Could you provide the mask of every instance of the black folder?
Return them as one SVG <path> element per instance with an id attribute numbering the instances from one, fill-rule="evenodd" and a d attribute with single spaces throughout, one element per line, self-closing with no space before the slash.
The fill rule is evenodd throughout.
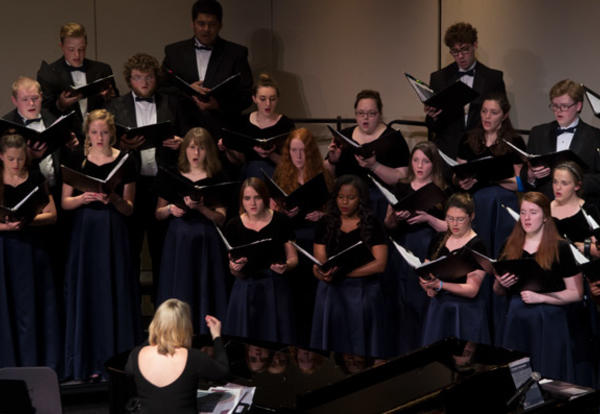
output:
<path id="1" fill-rule="evenodd" d="M 600 95 L 588 88 L 588 87 L 584 86 L 585 91 L 585 95 L 595 116 L 599 118 L 600 118 Z"/>
<path id="2" fill-rule="evenodd" d="M 232 246 L 217 225 L 215 225 L 216 231 L 223 242 L 229 254 L 234 261 L 243 257 L 248 258 L 248 261 L 244 268 L 250 267 L 254 269 L 268 269 L 272 263 L 277 262 L 275 255 L 274 255 L 276 247 L 272 238 L 261 239 L 250 243 L 236 246 Z"/>
<path id="3" fill-rule="evenodd" d="M 409 74 L 405 73 L 406 78 L 415 91 L 418 97 L 423 104 L 437 108 L 446 110 L 460 108 L 476 99 L 480 95 L 475 90 L 459 80 L 442 90 L 436 93 L 425 83 L 415 78 Z"/>
<path id="4" fill-rule="evenodd" d="M 519 292 L 525 290 L 529 290 L 540 293 L 557 292 L 565 289 L 564 281 L 561 277 L 546 271 L 532 258 L 498 260 L 492 259 L 474 250 L 470 249 L 473 255 L 473 259 L 488 273 L 494 273 L 501 275 L 508 273 L 515 274 L 518 278 L 518 282 L 509 289 L 514 292 Z"/>
<path id="5" fill-rule="evenodd" d="M 223 135 L 223 144 L 228 148 L 242 153 L 254 152 L 253 147 L 257 146 L 265 150 L 268 150 L 274 147 L 276 147 L 283 143 L 289 134 L 288 132 L 270 137 L 257 138 L 235 131 L 224 128 L 222 129 Z"/>
<path id="6" fill-rule="evenodd" d="M 362 241 L 360 241 L 344 249 L 328 258 L 326 262 L 322 263 L 310 253 L 292 241 L 292 245 L 302 254 L 319 267 L 323 271 L 327 271 L 335 267 L 338 267 L 338 274 L 343 274 L 348 273 L 357 268 L 374 260 L 374 258 L 368 246 Z"/>
<path id="7" fill-rule="evenodd" d="M 105 179 L 101 179 L 91 176 L 90 176 L 61 164 L 61 169 L 63 181 L 81 192 L 91 192 L 108 194 L 112 193 L 122 180 L 122 177 L 125 163 L 129 157 L 129 152 L 123 156 L 119 162 L 109 173 Z"/>
<path id="8" fill-rule="evenodd" d="M 479 182 L 484 183 L 494 182 L 515 176 L 513 164 L 514 164 L 514 159 L 510 153 L 498 156 L 488 156 L 472 160 L 465 163 L 459 163 L 448 156 L 440 150 L 438 150 L 441 157 L 446 163 L 457 177 L 459 179 L 472 178 L 476 178 Z"/>
<path id="9" fill-rule="evenodd" d="M 427 211 L 439 204 L 444 202 L 446 198 L 446 194 L 436 185 L 432 182 L 422 187 L 415 191 L 410 192 L 406 195 L 402 197 L 399 197 L 392 191 L 372 176 L 368 175 L 372 181 L 384 196 L 390 205 L 397 211 L 405 210 L 413 213 L 418 210 Z"/>
<path id="10" fill-rule="evenodd" d="M 68 114 L 60 117 L 43 131 L 39 132 L 24 125 L 0 118 L 0 131 L 3 134 L 13 129 L 16 134 L 22 135 L 24 139 L 32 145 L 36 143 L 46 143 L 47 147 L 47 153 L 52 153 L 65 143 L 71 139 L 71 122 L 74 115 L 74 110 Z"/>
<path id="11" fill-rule="evenodd" d="M 458 283 L 462 279 L 470 272 L 478 269 L 477 265 L 474 261 L 468 248 L 462 248 L 454 250 L 448 255 L 440 257 L 434 260 L 422 263 L 420 259 L 411 252 L 390 238 L 394 246 L 398 252 L 409 265 L 414 268 L 417 274 L 425 279 L 429 278 L 430 273 L 434 275 L 439 279 L 443 281 Z"/>
<path id="12" fill-rule="evenodd" d="M 162 166 L 158 167 L 164 174 L 164 181 L 159 184 L 157 191 L 161 197 L 183 209 L 187 210 L 188 208 L 183 201 L 184 196 L 188 196 L 195 201 L 199 201 L 202 197 L 204 204 L 208 207 L 216 207 L 229 205 L 231 200 L 239 193 L 240 181 L 226 181 L 205 185 L 199 185 L 195 184 L 177 172 Z"/>
<path id="13" fill-rule="evenodd" d="M 47 184 L 45 183 L 35 187 L 26 195 L 14 205 L 10 207 L 0 205 L 0 219 L 12 222 L 20 221 L 29 222 L 38 214 L 42 211 L 49 201 Z"/>
<path id="14" fill-rule="evenodd" d="M 110 75 L 99 79 L 85 85 L 79 86 L 70 86 L 67 90 L 74 94 L 78 94 L 82 95 L 82 98 L 87 98 L 96 95 L 105 90 L 109 89 L 114 81 L 114 75 Z"/>
<path id="15" fill-rule="evenodd" d="M 345 136 L 340 132 L 328 125 L 327 126 L 332 134 L 337 145 L 341 147 L 348 147 L 352 150 L 354 154 L 358 155 L 364 158 L 368 158 L 373 155 L 374 151 L 370 143 L 363 144 L 359 144 L 350 138 Z"/>
<path id="16" fill-rule="evenodd" d="M 301 211 L 308 213 L 320 209 L 326 203 L 329 198 L 329 191 L 326 185 L 323 173 L 318 174 L 310 180 L 289 194 L 285 193 L 269 175 L 265 171 L 261 169 L 266 184 L 269 189 L 270 196 L 280 205 L 289 210 L 295 207 L 299 207 Z"/>
<path id="17" fill-rule="evenodd" d="M 524 162 L 528 162 L 533 166 L 546 166 L 553 168 L 560 163 L 568 161 L 572 161 L 578 164 L 585 173 L 589 170 L 589 166 L 584 162 L 574 152 L 569 149 L 539 155 L 527 153 L 504 139 L 504 142 L 518 154 Z"/>
<path id="18" fill-rule="evenodd" d="M 211 89 L 207 94 L 202 94 L 193 88 L 190 83 L 189 83 L 179 76 L 172 70 L 168 68 L 166 68 L 167 73 L 172 76 L 182 89 L 188 94 L 192 96 L 196 96 L 200 100 L 204 102 L 208 102 L 211 96 L 213 96 L 226 87 L 232 82 L 241 76 L 240 72 L 234 74 L 230 76 L 224 80 L 211 87 L 205 84 L 204 87 Z"/>
<path id="19" fill-rule="evenodd" d="M 164 140 L 171 138 L 174 134 L 174 129 L 171 120 L 139 127 L 129 127 L 118 123 L 116 124 L 117 132 L 117 139 L 120 139 L 124 134 L 129 140 L 137 136 L 143 136 L 145 140 L 144 144 L 139 148 L 141 149 L 161 147 Z"/>

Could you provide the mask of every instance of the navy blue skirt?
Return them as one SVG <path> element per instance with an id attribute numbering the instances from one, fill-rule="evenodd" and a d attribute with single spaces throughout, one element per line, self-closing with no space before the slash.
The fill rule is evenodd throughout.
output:
<path id="1" fill-rule="evenodd" d="M 338 282 L 330 283 L 319 281 L 312 324 L 311 347 L 329 351 L 342 352 L 371 357 L 388 357 L 389 351 L 386 341 L 386 331 L 384 299 L 380 281 L 381 275 L 374 276 L 355 278 L 344 278 Z"/>
<path id="2" fill-rule="evenodd" d="M 244 278 L 236 278 L 230 296 L 226 319 L 223 328 L 225 334 L 260 340 L 290 344 L 295 343 L 295 329 L 290 288 L 286 274 L 281 275 L 269 270 Z"/>
<path id="3" fill-rule="evenodd" d="M 65 275 L 66 320 L 65 368 L 66 376 L 78 380 L 84 380 L 95 374 L 104 375 L 104 363 L 108 358 L 131 348 L 141 340 L 140 310 L 138 276 L 133 273 L 128 233 L 124 217 L 110 206 L 103 208 L 85 207 L 74 210 L 72 230 Z"/>
<path id="4" fill-rule="evenodd" d="M 42 234 L 24 231 L 0 233 L 0 336 L 0 367 L 11 366 L 49 366 L 61 375 L 60 365 L 61 357 L 62 330 L 59 321 L 57 303 L 50 257 L 41 240 Z"/>
<path id="5" fill-rule="evenodd" d="M 423 345 L 428 345 L 438 341 L 447 337 L 453 337 L 464 340 L 485 344 L 491 344 L 487 307 L 483 296 L 480 291 L 476 298 L 468 298 L 459 296 L 443 291 L 430 300 L 427 316 L 424 323 Z"/>
<path id="6" fill-rule="evenodd" d="M 529 305 L 524 303 L 518 295 L 510 296 L 502 342 L 503 347 L 523 352 L 530 355 L 533 369 L 541 373 L 545 377 L 571 382 L 575 381 L 573 356 L 567 320 L 567 309 L 563 306 L 540 304 Z"/>
<path id="7" fill-rule="evenodd" d="M 176 298 L 188 303 L 191 307 L 194 330 L 197 333 L 205 334 L 209 332 L 204 319 L 205 315 L 210 314 L 222 320 L 226 317 L 227 305 L 226 274 L 225 270 L 226 262 L 221 242 L 213 224 L 207 219 L 203 217 L 170 218 L 163 248 L 157 297 L 157 305 L 170 298 Z"/>

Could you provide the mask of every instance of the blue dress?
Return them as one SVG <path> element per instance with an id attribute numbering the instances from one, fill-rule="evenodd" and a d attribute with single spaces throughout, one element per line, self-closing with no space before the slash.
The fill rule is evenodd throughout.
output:
<path id="1" fill-rule="evenodd" d="M 224 320 L 227 309 L 226 268 L 227 264 L 222 244 L 212 221 L 196 211 L 188 211 L 185 215 L 179 218 L 171 216 L 168 220 L 168 226 L 163 246 L 157 296 L 157 305 L 170 298 L 177 298 L 189 304 L 191 308 L 194 332 L 202 334 L 210 333 L 203 318 L 208 314 L 215 316 L 220 320 Z M 195 182 L 194 184 L 206 185 L 216 180 L 209 178 Z"/>
<path id="2" fill-rule="evenodd" d="M 105 205 L 99 202 L 94 202 L 74 210 L 65 277 L 66 338 L 65 351 L 65 366 L 66 376 L 78 380 L 84 380 L 95 374 L 104 375 L 104 362 L 112 356 L 131 348 L 141 340 L 140 307 L 138 280 L 139 276 L 133 272 L 128 230 L 124 216 L 115 209 L 111 204 Z M 123 151 L 114 162 L 98 166 L 87 160 L 82 165 L 82 171 L 86 174 L 104 179 L 124 154 Z M 131 162 L 126 162 L 122 183 L 129 183 L 135 180 Z M 115 191 L 122 194 L 122 184 Z"/>
<path id="3" fill-rule="evenodd" d="M 19 231 L 0 231 L 0 334 L 3 338 L 0 342 L 0 367 L 11 366 L 49 366 L 61 375 L 61 350 L 62 338 L 57 305 L 57 301 L 50 257 L 48 253 L 46 236 L 42 228 L 28 226 Z M 15 187 L 4 184 L 2 205 L 13 206 L 37 186 L 44 185 L 44 179 L 39 172 L 31 171 L 26 181 Z"/>
<path id="4" fill-rule="evenodd" d="M 442 339 L 449 337 L 486 344 L 490 344 L 489 312 L 486 300 L 486 296 L 482 290 L 484 284 L 483 281 L 479 291 L 475 298 L 462 297 L 443 290 L 430 300 L 427 316 L 424 323 L 423 345 L 428 345 Z M 440 233 L 436 239 L 431 243 L 429 258 L 434 259 L 451 253 L 446 246 L 442 246 L 439 252 L 435 253 L 443 240 L 445 233 Z M 485 246 L 477 235 L 468 241 L 464 246 L 486 254 Z M 458 279 L 457 284 L 466 282 L 466 277 L 462 281 Z"/>
<path id="5" fill-rule="evenodd" d="M 376 274 L 364 277 L 350 278 L 337 274 L 332 282 L 319 281 L 317 289 L 313 319 L 311 339 L 311 347 L 329 351 L 342 352 L 371 357 L 388 357 L 390 352 L 387 340 L 389 333 L 389 325 L 386 319 L 384 297 L 381 282 L 382 274 Z M 340 232 L 339 239 L 335 240 L 335 234 L 328 234 L 328 216 L 325 216 L 318 224 L 315 237 L 315 244 L 325 244 L 328 258 L 329 257 L 361 240 L 360 227 L 348 233 Z M 372 222 L 370 234 L 367 240 L 362 240 L 370 247 L 377 245 L 385 245 L 386 241 L 381 224 L 371 217 Z"/>
<path id="6" fill-rule="evenodd" d="M 598 372 L 600 361 L 598 354 L 600 343 L 600 327 L 597 308 L 592 298 L 588 282 L 584 279 L 584 297 L 582 301 L 568 305 L 568 322 L 571 335 L 575 366 L 575 376 L 577 384 L 595 388 L 598 386 Z M 564 235 L 573 242 L 582 242 L 591 236 L 592 232 L 581 210 L 575 215 L 561 219 L 554 218 L 559 234 Z M 581 207 L 598 222 L 600 218 L 596 207 L 587 202 Z"/>
<path id="7" fill-rule="evenodd" d="M 575 369 L 572 346 L 567 315 L 568 306 L 561 306 L 545 304 L 525 304 L 518 293 L 514 293 L 509 298 L 509 306 L 501 346 L 530 354 L 533 369 L 541 373 L 545 377 L 571 382 L 575 381 Z M 578 273 L 573 257 L 566 242 L 559 241 L 559 261 L 554 263 L 548 272 L 558 274 L 564 278 L 572 276 Z M 527 258 L 535 256 L 523 251 L 522 257 Z"/>
<path id="8" fill-rule="evenodd" d="M 269 269 L 265 270 L 252 265 L 251 258 L 242 271 L 245 277 L 236 277 L 230 295 L 226 318 L 223 328 L 225 334 L 267 341 L 289 344 L 295 343 L 295 331 L 291 292 L 287 272 L 283 274 L 278 274 Z M 273 252 L 274 263 L 285 261 L 284 243 L 293 239 L 293 232 L 288 217 L 274 211 L 271 222 L 258 232 L 247 228 L 243 224 L 239 215 L 228 222 L 225 228 L 225 236 L 233 247 L 238 246 L 271 237 L 277 250 Z"/>

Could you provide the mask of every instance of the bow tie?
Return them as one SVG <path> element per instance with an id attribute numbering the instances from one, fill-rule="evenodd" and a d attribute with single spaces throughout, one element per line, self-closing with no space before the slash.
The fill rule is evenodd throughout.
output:
<path id="1" fill-rule="evenodd" d="M 196 50 L 200 50 L 211 51 L 212 49 L 212 47 L 201 45 L 195 44 L 195 46 L 194 46 Z"/>
<path id="2" fill-rule="evenodd" d="M 26 119 L 25 118 L 24 123 L 26 126 L 33 123 L 41 122 L 42 118 L 40 117 L 31 119 Z"/>
<path id="3" fill-rule="evenodd" d="M 86 69 L 85 65 L 84 65 L 77 67 L 72 66 L 66 63 L 66 60 L 65 62 L 65 67 L 68 72 L 75 72 L 79 71 L 80 72 L 85 73 Z"/>
<path id="4" fill-rule="evenodd" d="M 574 127 L 566 128 L 557 127 L 556 131 L 558 136 L 559 135 L 565 133 L 569 133 L 573 134 L 575 132 L 576 128 L 576 126 L 572 126 Z"/>
<path id="5" fill-rule="evenodd" d="M 458 72 L 458 76 L 459 78 L 463 76 L 469 76 L 474 77 L 474 73 L 475 73 L 474 69 L 471 69 L 467 71 L 460 71 Z"/>
<path id="6" fill-rule="evenodd" d="M 154 98 L 152 97 L 140 97 L 136 96 L 135 99 L 136 102 L 143 102 L 154 103 Z"/>

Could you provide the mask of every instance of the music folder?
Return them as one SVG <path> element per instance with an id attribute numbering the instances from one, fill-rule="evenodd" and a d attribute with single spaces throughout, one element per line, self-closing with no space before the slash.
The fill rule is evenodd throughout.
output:
<path id="1" fill-rule="evenodd" d="M 114 75 L 109 75 L 109 76 L 98 79 L 85 85 L 77 86 L 70 85 L 67 90 L 73 94 L 77 94 L 82 95 L 82 98 L 87 98 L 97 94 L 108 89 L 114 81 Z"/>
<path id="2" fill-rule="evenodd" d="M 443 256 L 428 262 L 423 262 L 409 250 L 399 244 L 391 238 L 389 238 L 398 252 L 409 265 L 415 270 L 417 274 L 427 280 L 430 273 L 442 281 L 451 282 L 456 282 L 460 279 L 464 278 L 470 272 L 477 269 L 469 251 L 464 248 L 453 250 L 449 255 Z"/>
<path id="3" fill-rule="evenodd" d="M 338 267 L 338 274 L 347 273 L 374 260 L 374 258 L 368 246 L 362 241 L 360 241 L 344 249 L 328 258 L 324 263 L 321 262 L 310 253 L 301 247 L 296 243 L 292 241 L 292 245 L 303 255 L 320 268 L 321 270 L 326 272 L 335 267 Z"/>
<path id="4" fill-rule="evenodd" d="M 264 177 L 264 181 L 269 189 L 269 195 L 280 205 L 289 210 L 295 207 L 299 207 L 301 211 L 306 213 L 320 209 L 326 203 L 329 198 L 329 192 L 324 179 L 324 174 L 320 173 L 292 192 L 288 194 L 263 170 L 261 169 Z"/>
<path id="5" fill-rule="evenodd" d="M 268 269 L 272 263 L 275 263 L 274 251 L 275 246 L 271 238 L 260 239 L 246 244 L 236 246 L 232 246 L 219 227 L 215 223 L 215 228 L 226 249 L 233 260 L 236 260 L 244 257 L 248 259 L 248 262 L 245 267 L 251 266 L 256 269 Z"/>
<path id="6" fill-rule="evenodd" d="M 0 220 L 11 222 L 21 221 L 30 222 L 38 214 L 42 211 L 49 201 L 48 194 L 48 189 L 46 183 L 36 186 L 26 195 L 13 206 L 11 207 L 0 205 Z"/>
<path id="7" fill-rule="evenodd" d="M 235 80 L 241 76 L 240 71 L 228 77 L 222 81 L 211 87 L 204 85 L 205 87 L 210 89 L 209 93 L 203 94 L 199 92 L 191 86 L 191 84 L 186 81 L 175 73 L 172 69 L 165 68 L 168 74 L 172 76 L 183 90 L 190 95 L 195 96 L 200 100 L 204 102 L 209 102 L 210 97 L 220 92 L 220 90 L 224 89 Z"/>
<path id="8" fill-rule="evenodd" d="M 600 259 L 591 260 L 582 253 L 579 250 L 572 242 L 569 242 L 569 246 L 570 248 L 577 266 L 581 271 L 590 281 L 594 282 L 600 279 Z"/>
<path id="9" fill-rule="evenodd" d="M 195 184 L 177 172 L 163 166 L 158 167 L 164 174 L 164 181 L 158 184 L 157 191 L 161 197 L 183 209 L 188 210 L 188 208 L 183 201 L 184 196 L 188 196 L 195 201 L 202 199 L 204 204 L 208 207 L 212 207 L 227 206 L 234 196 L 239 194 L 240 181 L 225 181 L 203 185 Z"/>
<path id="10" fill-rule="evenodd" d="M 552 272 L 548 272 L 541 268 L 534 258 L 511 259 L 501 260 L 493 259 L 475 250 L 469 249 L 477 263 L 488 273 L 502 275 L 506 273 L 515 274 L 518 279 L 517 283 L 508 289 L 515 292 L 526 290 L 542 293 L 557 292 L 565 289 L 564 279 Z"/>
<path id="11" fill-rule="evenodd" d="M 445 110 L 460 108 L 476 99 L 480 95 L 475 90 L 459 80 L 442 90 L 436 93 L 425 83 L 419 80 L 407 73 L 405 73 L 406 78 L 422 103 L 426 105 Z"/>
<path id="12" fill-rule="evenodd" d="M 82 192 L 91 192 L 108 194 L 112 193 L 121 181 L 123 173 L 123 167 L 129 157 L 129 153 L 126 153 L 113 169 L 109 173 L 105 179 L 100 179 L 83 173 L 61 164 L 61 169 L 63 180 L 65 183 Z"/>
<path id="13" fill-rule="evenodd" d="M 117 138 L 119 141 L 124 134 L 128 140 L 138 136 L 143 136 L 145 140 L 144 144 L 141 147 L 141 149 L 161 147 L 164 140 L 171 138 L 174 134 L 174 130 L 172 122 L 170 120 L 162 122 L 139 127 L 130 127 L 117 123 L 116 122 L 117 134 Z"/>
<path id="14" fill-rule="evenodd" d="M 589 170 L 589 166 L 584 162 L 574 152 L 569 149 L 543 154 L 531 154 L 524 151 L 505 139 L 504 142 L 518 154 L 524 162 L 528 162 L 533 166 L 546 166 L 553 168 L 562 162 L 568 161 L 572 161 L 578 164 L 585 173 Z"/>
<path id="15" fill-rule="evenodd" d="M 338 146 L 349 147 L 353 152 L 355 154 L 364 158 L 368 158 L 372 156 L 374 152 L 372 148 L 369 143 L 365 144 L 359 144 L 350 138 L 345 136 L 340 132 L 333 128 L 329 125 L 326 125 L 332 134 L 334 139 Z"/>
<path id="16" fill-rule="evenodd" d="M 500 156 L 487 156 L 469 161 L 465 163 L 459 163 L 438 149 L 438 152 L 441 157 L 456 175 L 458 179 L 462 179 L 474 177 L 480 182 L 494 182 L 515 176 L 513 165 L 514 161 L 513 157 L 508 153 Z"/>
<path id="17" fill-rule="evenodd" d="M 369 174 L 367 175 L 383 195 L 394 210 L 399 211 L 406 210 L 412 213 L 418 210 L 427 211 L 439 204 L 444 202 L 446 198 L 446 194 L 438 186 L 431 182 L 415 191 L 410 192 L 403 197 L 398 198 L 398 196 L 375 178 Z"/>
<path id="18" fill-rule="evenodd" d="M 595 116 L 600 118 L 600 95 L 590 89 L 584 85 L 585 95 Z"/>
<path id="19" fill-rule="evenodd" d="M 289 134 L 288 132 L 269 137 L 257 138 L 249 136 L 240 132 L 234 131 L 226 128 L 222 128 L 223 136 L 223 144 L 228 148 L 236 151 L 245 153 L 254 151 L 253 147 L 257 146 L 265 150 L 268 150 L 278 146 L 283 143 Z"/>
<path id="20" fill-rule="evenodd" d="M 58 118 L 42 132 L 39 132 L 22 124 L 20 124 L 1 118 L 0 119 L 0 131 L 3 134 L 11 130 L 20 135 L 31 145 L 38 143 L 44 143 L 48 146 L 46 153 L 52 153 L 65 143 L 71 139 L 71 121 L 75 111 L 71 112 Z"/>

